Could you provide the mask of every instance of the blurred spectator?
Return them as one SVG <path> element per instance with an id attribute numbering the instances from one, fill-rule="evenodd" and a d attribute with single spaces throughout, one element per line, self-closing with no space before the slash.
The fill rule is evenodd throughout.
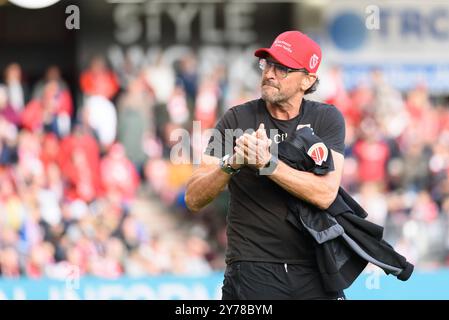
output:
<path id="1" fill-rule="evenodd" d="M 106 250 L 104 256 L 96 256 L 92 259 L 91 264 L 91 274 L 97 276 L 105 278 L 117 278 L 121 276 L 123 272 L 122 264 L 124 257 L 124 248 L 123 243 L 118 239 L 113 237 L 106 240 Z"/>
<path id="2" fill-rule="evenodd" d="M 34 87 L 32 97 L 34 98 L 38 98 L 42 96 L 44 91 L 45 86 L 50 82 L 57 82 L 61 92 L 66 92 L 66 94 L 70 96 L 71 101 L 71 95 L 66 81 L 62 78 L 60 69 L 57 65 L 53 65 L 48 67 L 45 73 L 44 78 L 38 81 Z"/>
<path id="3" fill-rule="evenodd" d="M 10 228 L 11 230 L 18 231 L 22 225 L 25 219 L 25 209 L 23 204 L 17 192 L 17 189 L 14 183 L 12 176 L 7 172 L 3 172 L 0 179 L 0 203 L 2 215 L 2 223 L 5 228 Z"/>
<path id="4" fill-rule="evenodd" d="M 191 54 L 186 54 L 188 55 L 183 56 L 178 63 L 176 70 L 176 75 L 178 79 L 180 86 L 184 88 L 189 105 L 194 103 L 197 92 L 198 80 L 197 61 L 195 55 Z"/>
<path id="5" fill-rule="evenodd" d="M 388 212 L 388 208 L 386 199 L 380 185 L 372 182 L 366 182 L 361 185 L 360 189 L 360 193 L 354 197 L 365 210 L 368 214 L 367 220 L 368 220 L 381 226 L 385 226 Z"/>
<path id="6" fill-rule="evenodd" d="M 0 250 L 0 276 L 7 278 L 19 278 L 21 274 L 20 266 L 19 261 L 19 256 L 17 252 L 14 248 L 10 247 L 5 248 Z"/>
<path id="7" fill-rule="evenodd" d="M 153 106 L 153 100 L 146 89 L 143 81 L 139 78 L 131 81 L 126 91 L 118 100 L 118 139 L 123 145 L 126 151 L 126 155 L 133 163 L 136 167 L 136 169 L 140 171 L 146 159 L 146 155 L 143 146 L 145 137 L 155 135 L 155 128 Z"/>
<path id="8" fill-rule="evenodd" d="M 34 176 L 41 174 L 44 169 L 40 157 L 41 148 L 40 139 L 38 135 L 28 131 L 22 130 L 18 137 L 17 147 L 18 163 L 16 168 L 17 176 L 17 182 L 19 186 L 27 185 L 31 182 Z"/>
<path id="9" fill-rule="evenodd" d="M 352 119 L 351 115 L 353 114 L 352 107 L 353 109 L 353 104 L 350 98 L 348 93 L 343 84 L 343 76 L 341 68 L 337 66 L 333 66 L 325 76 L 321 79 L 323 82 L 323 90 L 320 92 L 326 102 L 335 106 L 341 111 L 346 121 L 353 123 L 358 123 L 356 119 Z"/>
<path id="10" fill-rule="evenodd" d="M 407 140 L 407 142 L 418 137 L 422 139 L 426 143 L 431 143 L 436 140 L 439 133 L 437 125 L 438 121 L 436 112 L 431 104 L 427 89 L 424 83 L 407 93 L 407 97 L 405 102 L 410 121 L 409 125 L 407 129 L 409 131 L 408 135 L 410 140 Z"/>
<path id="11" fill-rule="evenodd" d="M 167 187 L 167 182 L 166 178 L 168 174 L 168 165 L 164 159 L 151 159 L 146 163 L 145 170 L 145 176 L 153 192 L 157 194 L 162 195 L 164 191 Z"/>
<path id="12" fill-rule="evenodd" d="M 94 132 L 99 142 L 102 151 L 104 151 L 116 140 L 117 122 L 117 114 L 114 104 L 102 96 L 93 96 L 86 99 L 82 112 L 82 119 L 83 123 L 89 126 Z"/>
<path id="13" fill-rule="evenodd" d="M 358 176 L 358 164 L 357 160 L 353 157 L 349 156 L 345 158 L 345 163 L 342 175 L 341 186 L 346 190 L 351 193 L 353 193 L 357 190 L 358 190 L 359 185 Z"/>
<path id="14" fill-rule="evenodd" d="M 207 78 L 203 80 L 203 81 L 198 91 L 198 94 L 196 98 L 195 110 L 194 115 L 194 119 L 201 122 L 202 129 L 212 128 L 215 126 L 218 109 L 219 90 L 218 83 L 212 78 Z"/>
<path id="15" fill-rule="evenodd" d="M 59 145 L 60 142 L 55 134 L 49 133 L 50 134 L 46 134 L 41 137 L 41 142 L 42 146 L 40 154 L 40 159 L 45 169 L 48 170 L 48 167 L 52 164 L 57 162 L 58 161 L 59 153 L 60 146 Z"/>
<path id="16" fill-rule="evenodd" d="M 132 251 L 138 248 L 141 243 L 146 240 L 142 236 L 141 231 L 141 227 L 133 216 L 128 216 L 123 219 L 120 230 L 120 238 L 124 244 L 127 250 Z"/>
<path id="17" fill-rule="evenodd" d="M 186 251 L 189 258 L 186 263 L 186 273 L 191 274 L 203 275 L 212 271 L 212 270 L 206 258 L 206 257 L 210 250 L 210 246 L 204 240 L 197 236 L 192 235 L 188 239 L 186 243 Z"/>
<path id="18" fill-rule="evenodd" d="M 0 118 L 3 118 L 10 123 L 16 126 L 20 124 L 20 118 L 19 114 L 12 106 L 9 101 L 8 97 L 8 93 L 7 89 L 4 85 L 0 85 Z"/>
<path id="19" fill-rule="evenodd" d="M 122 201 L 126 203 L 133 200 L 136 194 L 137 189 L 139 185 L 139 178 L 138 173 L 131 161 L 127 159 L 123 146 L 117 143 L 110 147 L 107 155 L 101 160 L 100 167 L 101 176 L 103 185 L 106 193 L 117 193 Z"/>
<path id="20" fill-rule="evenodd" d="M 429 223 L 437 219 L 439 214 L 437 205 L 432 199 L 427 191 L 421 191 L 417 196 L 412 208 L 411 213 L 410 213 L 413 218 L 418 221 L 424 221 Z"/>
<path id="21" fill-rule="evenodd" d="M 69 91 L 60 87 L 59 83 L 55 80 L 51 80 L 45 84 L 41 97 L 35 98 L 28 103 L 22 114 L 22 126 L 31 131 L 40 131 L 51 132 L 61 137 L 62 137 L 68 134 L 70 130 L 70 118 L 73 112 L 73 103 Z"/>
<path id="22" fill-rule="evenodd" d="M 42 277 L 46 275 L 46 268 L 53 263 L 54 249 L 50 243 L 43 242 L 35 245 L 31 247 L 30 251 L 30 255 L 27 261 L 25 266 L 25 270 L 27 277 L 32 278 L 38 278 Z"/>
<path id="23" fill-rule="evenodd" d="M 359 177 L 360 182 L 386 182 L 386 167 L 389 156 L 389 150 L 388 146 L 381 136 L 375 121 L 371 119 L 365 119 L 361 125 L 361 131 L 362 137 L 354 145 L 353 152 L 358 161 Z"/>
<path id="24" fill-rule="evenodd" d="M 426 152 L 424 144 L 419 139 L 414 140 L 406 151 L 403 158 L 403 169 L 401 185 L 403 189 L 407 189 L 420 190 L 428 188 L 430 185 L 430 178 L 429 165 L 430 155 L 429 151 Z"/>
<path id="25" fill-rule="evenodd" d="M 188 106 L 187 98 L 186 93 L 183 87 L 179 85 L 177 85 L 174 90 L 168 102 L 167 107 L 170 122 L 174 124 L 181 125 L 187 124 L 188 119 L 189 121 L 190 114 Z"/>
<path id="26" fill-rule="evenodd" d="M 386 82 L 381 71 L 379 70 L 373 70 L 371 77 L 373 84 L 374 101 L 373 101 L 372 106 L 369 110 L 378 122 L 383 134 L 396 138 L 402 134 L 409 122 L 409 115 L 406 111 L 404 102 L 400 92 Z"/>
<path id="27" fill-rule="evenodd" d="M 4 77 L 5 84 L 7 88 L 9 100 L 9 103 L 16 112 L 21 112 L 26 102 L 28 94 L 28 88 L 23 81 L 22 76 L 22 71 L 21 66 L 17 63 L 11 63 L 5 68 Z"/>
<path id="28" fill-rule="evenodd" d="M 146 67 L 144 73 L 144 78 L 148 85 L 152 90 L 156 99 L 156 103 L 161 104 L 167 104 L 169 99 L 171 96 L 175 87 L 175 73 L 173 69 L 168 65 L 164 62 L 162 54 L 160 54 L 157 59 L 155 63 Z"/>
<path id="29" fill-rule="evenodd" d="M 81 199 L 87 202 L 91 202 L 101 195 L 103 191 L 101 186 L 100 169 L 100 152 L 96 141 L 90 133 L 88 128 L 78 123 L 74 128 L 73 133 L 63 139 L 60 145 L 59 160 L 58 162 L 61 168 L 61 171 L 66 182 L 65 196 L 70 200 Z"/>
<path id="30" fill-rule="evenodd" d="M 109 70 L 103 57 L 99 56 L 93 58 L 88 69 L 82 72 L 80 79 L 80 87 L 82 92 L 87 96 L 92 96 L 99 95 L 104 97 L 110 101 L 117 93 L 119 89 L 119 84 L 117 75 L 113 71 Z"/>
<path id="31" fill-rule="evenodd" d="M 347 106 L 345 113 L 345 121 L 353 124 L 359 126 L 363 118 L 369 115 L 372 115 L 377 108 L 375 107 L 374 94 L 372 89 L 367 85 L 362 83 L 357 86 L 350 94 L 350 101 Z"/>
<path id="32" fill-rule="evenodd" d="M 17 141 L 18 131 L 16 126 L 8 121 L 0 115 L 0 165 L 7 165 L 5 166 L 11 165 L 17 162 Z"/>

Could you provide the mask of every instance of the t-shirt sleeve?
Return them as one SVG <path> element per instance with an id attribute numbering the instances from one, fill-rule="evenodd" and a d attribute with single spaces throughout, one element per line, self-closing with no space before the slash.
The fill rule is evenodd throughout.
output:
<path id="1" fill-rule="evenodd" d="M 345 146 L 345 121 L 343 116 L 341 112 L 334 106 L 329 106 L 326 111 L 321 122 L 320 131 L 317 135 L 323 140 L 327 147 L 339 153 L 344 154 Z"/>
<path id="2" fill-rule="evenodd" d="M 233 149 L 235 138 L 233 132 L 238 126 L 235 111 L 231 108 L 222 116 L 216 125 L 210 138 L 207 146 L 204 153 L 208 155 L 220 158 L 227 154 L 233 154 Z"/>

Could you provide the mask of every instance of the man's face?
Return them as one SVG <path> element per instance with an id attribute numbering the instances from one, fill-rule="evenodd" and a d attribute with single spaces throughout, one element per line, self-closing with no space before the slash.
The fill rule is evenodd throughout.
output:
<path id="1" fill-rule="evenodd" d="M 289 72 L 285 78 L 279 75 L 274 66 L 267 66 L 265 70 L 262 72 L 261 87 L 262 98 L 267 102 L 274 104 L 278 104 L 286 102 L 296 95 L 303 93 L 304 80 L 307 75 L 302 72 Z M 277 60 L 270 56 L 265 59 L 280 64 Z"/>

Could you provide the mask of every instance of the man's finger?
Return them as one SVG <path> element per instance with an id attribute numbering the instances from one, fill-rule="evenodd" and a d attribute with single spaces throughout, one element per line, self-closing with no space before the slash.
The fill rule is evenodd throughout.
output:
<path id="1" fill-rule="evenodd" d="M 263 129 L 264 131 L 264 125 L 265 124 L 261 123 L 258 128 L 257 131 L 256 130 L 258 137 Z"/>
<path id="2" fill-rule="evenodd" d="M 258 139 L 252 140 L 254 139 L 249 139 L 245 140 L 241 140 L 243 141 L 238 145 L 243 148 L 247 148 L 253 151 L 258 152 L 260 151 L 258 150 L 268 149 L 269 147 L 269 140 L 264 140 Z"/>
<path id="3" fill-rule="evenodd" d="M 244 151 L 240 147 L 236 146 L 234 148 L 235 153 L 241 158 L 239 159 L 243 159 L 243 163 L 246 163 L 247 161 L 247 157 L 245 155 Z"/>
<path id="4" fill-rule="evenodd" d="M 243 158 L 245 164 L 256 164 L 257 162 L 257 153 L 254 151 L 250 150 L 247 148 L 243 149 L 240 147 L 236 146 L 234 149 L 236 153 L 239 157 Z"/>
<path id="5" fill-rule="evenodd" d="M 243 151 L 244 150 L 249 147 L 250 143 L 248 139 L 246 138 L 248 137 L 242 137 L 242 139 L 241 139 L 237 141 L 236 140 L 236 145 L 240 147 Z M 252 144 L 251 145 L 252 147 Z"/>
<path id="6" fill-rule="evenodd" d="M 268 139 L 268 137 L 266 133 L 265 127 L 263 123 L 261 123 L 257 131 L 257 136 L 259 139 L 266 140 Z"/>
<path id="7" fill-rule="evenodd" d="M 246 150 L 248 157 L 247 156 L 248 162 L 248 164 L 256 164 L 257 160 L 257 151 L 249 148 L 246 149 Z"/>
<path id="8" fill-rule="evenodd" d="M 259 133 L 259 138 L 264 139 L 268 139 L 268 136 L 267 136 L 265 128 L 263 122 L 260 127 L 261 127 Z"/>
<path id="9" fill-rule="evenodd" d="M 243 137 L 243 141 L 244 140 L 252 141 L 254 143 L 258 143 L 256 142 L 258 139 L 256 135 L 253 135 L 245 134 L 241 137 Z"/>

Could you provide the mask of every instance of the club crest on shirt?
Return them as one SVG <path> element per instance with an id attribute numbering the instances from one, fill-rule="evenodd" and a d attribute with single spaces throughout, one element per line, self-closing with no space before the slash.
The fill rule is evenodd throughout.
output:
<path id="1" fill-rule="evenodd" d="M 322 165 L 323 162 L 327 160 L 328 154 L 328 150 L 324 143 L 320 142 L 312 145 L 307 152 L 307 153 L 314 161 L 317 165 Z"/>

